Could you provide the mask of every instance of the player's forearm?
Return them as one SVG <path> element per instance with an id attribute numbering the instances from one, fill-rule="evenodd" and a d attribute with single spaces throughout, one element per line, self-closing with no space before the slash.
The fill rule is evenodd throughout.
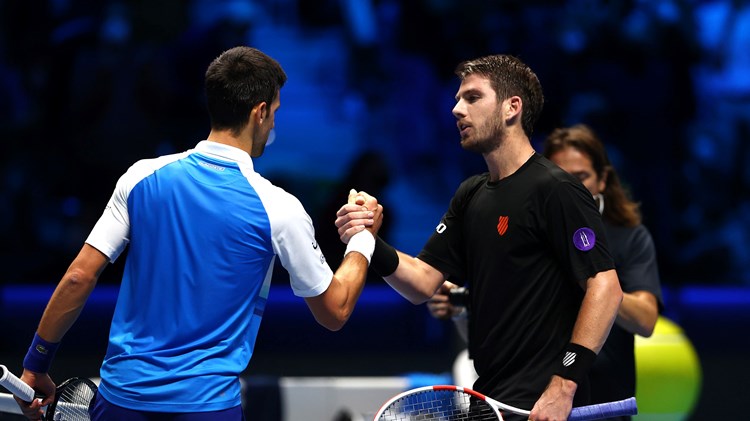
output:
<path id="1" fill-rule="evenodd" d="M 349 253 L 344 258 L 340 266 L 335 273 L 332 283 L 333 288 L 327 305 L 328 309 L 328 315 L 327 320 L 320 320 L 324 326 L 331 330 L 338 330 L 348 321 L 363 290 L 366 279 L 368 267 L 368 261 L 362 254 L 356 253 Z"/>
<path id="2" fill-rule="evenodd" d="M 658 305 L 654 295 L 646 291 L 637 291 L 633 293 L 624 293 L 622 303 L 619 309 L 618 316 L 616 320 L 617 324 L 628 332 L 646 337 L 651 337 L 658 317 Z"/>
<path id="3" fill-rule="evenodd" d="M 369 261 L 376 241 L 369 231 L 362 231 L 351 237 L 346 250 L 341 264 L 334 274 L 328 287 L 320 296 L 306 297 L 305 300 L 318 323 L 329 330 L 336 331 L 342 328 L 348 320 L 364 287 L 369 265 Z"/>
<path id="4" fill-rule="evenodd" d="M 391 275 L 384 277 L 387 283 L 405 298 L 414 304 L 422 304 L 432 297 L 440 286 L 444 281 L 443 275 L 422 261 L 416 258 L 398 251 L 399 263 L 397 269 Z"/>
<path id="5" fill-rule="evenodd" d="M 40 322 L 37 333 L 48 342 L 60 342 L 65 334 L 77 319 L 96 283 L 96 279 L 72 269 L 68 271 L 58 285 L 47 306 Z"/>
<path id="6" fill-rule="evenodd" d="M 82 249 L 62 278 L 55 290 L 42 316 L 37 333 L 45 340 L 51 342 L 59 342 L 78 317 L 97 282 L 99 276 L 108 263 L 108 259 L 100 252 L 87 244 Z"/>
<path id="7" fill-rule="evenodd" d="M 601 272 L 587 281 L 587 288 L 574 329 L 571 342 L 578 344 L 598 353 L 601 349 L 615 320 L 622 298 L 622 293 L 617 276 L 613 269 L 605 272 Z"/>

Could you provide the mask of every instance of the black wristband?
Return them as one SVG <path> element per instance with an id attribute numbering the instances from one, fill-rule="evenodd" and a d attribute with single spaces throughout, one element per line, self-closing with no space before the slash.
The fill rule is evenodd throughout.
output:
<path id="1" fill-rule="evenodd" d="M 376 236 L 375 248 L 371 259 L 370 266 L 374 271 L 377 274 L 382 277 L 388 276 L 394 273 L 398 267 L 399 259 L 396 249 L 387 243 L 378 236 Z"/>
<path id="2" fill-rule="evenodd" d="M 597 356 L 595 352 L 583 346 L 573 343 L 569 343 L 566 347 L 558 367 L 555 372 L 555 374 L 580 384 L 581 380 L 585 379 Z"/>

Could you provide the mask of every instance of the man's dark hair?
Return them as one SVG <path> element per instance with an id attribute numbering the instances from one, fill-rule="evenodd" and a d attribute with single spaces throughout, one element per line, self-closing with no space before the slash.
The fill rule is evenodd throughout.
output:
<path id="1" fill-rule="evenodd" d="M 499 102 L 514 96 L 519 96 L 522 101 L 522 128 L 527 136 L 531 137 L 535 125 L 542 111 L 544 100 L 541 84 L 536 75 L 527 65 L 517 58 L 509 55 L 492 55 L 462 62 L 458 65 L 455 71 L 462 81 L 469 75 L 476 74 L 488 78 Z"/>
<path id="2" fill-rule="evenodd" d="M 255 48 L 240 46 L 225 51 L 210 64 L 207 70 L 205 78 L 205 90 L 207 101 L 207 107 L 211 122 L 211 128 L 217 130 L 231 130 L 236 136 L 247 124 L 249 114 L 253 107 L 265 101 L 269 107 L 288 78 L 277 61 Z"/>

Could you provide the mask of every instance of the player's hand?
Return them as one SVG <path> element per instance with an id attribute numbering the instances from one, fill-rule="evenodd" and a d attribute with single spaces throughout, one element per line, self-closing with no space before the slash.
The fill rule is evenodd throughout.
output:
<path id="1" fill-rule="evenodd" d="M 31 402 L 26 402 L 14 396 L 25 417 L 30 420 L 42 420 L 43 414 L 42 407 L 51 404 L 54 400 L 56 388 L 54 383 L 47 373 L 36 373 L 25 369 L 20 379 L 29 385 L 36 391 L 46 396 L 43 400 L 35 399 Z"/>
<path id="2" fill-rule="evenodd" d="M 383 222 L 383 213 L 384 209 L 382 205 L 380 205 L 375 197 L 370 195 L 363 191 L 356 192 L 352 189 L 350 192 L 350 200 L 354 200 L 355 204 L 359 204 L 364 199 L 364 207 L 373 213 L 373 224 L 366 227 L 374 235 L 376 236 Z M 355 197 L 352 199 L 352 195 Z"/>
<path id="3" fill-rule="evenodd" d="M 427 306 L 432 316 L 438 319 L 449 319 L 459 314 L 462 310 L 462 308 L 455 306 L 449 302 L 449 294 L 451 290 L 457 286 L 451 283 L 452 282 L 445 281 L 436 292 L 428 301 Z"/>
<path id="4" fill-rule="evenodd" d="M 549 384 L 530 412 L 529 420 L 538 421 L 550 421 L 567 420 L 572 409 L 573 398 L 577 389 L 577 384 L 570 380 L 554 375 Z"/>
<path id="5" fill-rule="evenodd" d="M 365 192 L 358 192 L 353 189 L 350 191 L 347 204 L 342 206 L 337 213 L 337 218 L 335 222 L 341 241 L 348 245 L 349 240 L 353 235 L 368 228 L 375 236 L 382 225 L 383 211 L 383 207 L 377 203 L 377 199 Z"/>

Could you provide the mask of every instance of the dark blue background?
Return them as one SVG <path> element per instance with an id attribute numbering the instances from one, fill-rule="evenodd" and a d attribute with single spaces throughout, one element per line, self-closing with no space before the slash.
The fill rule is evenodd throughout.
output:
<path id="1" fill-rule="evenodd" d="M 546 106 L 532 141 L 537 145 L 555 127 L 583 122 L 593 126 L 608 145 L 610 155 L 635 199 L 643 204 L 644 221 L 655 237 L 664 284 L 747 285 L 750 281 L 750 171 L 745 164 L 750 152 L 750 7 L 737 1 L 463 1 L 237 1 L 140 1 L 34 0 L 19 2 L 1 0 L 0 5 L 0 130 L 5 146 L 0 158 L 0 231 L 5 283 L 47 283 L 59 277 L 103 209 L 118 176 L 135 160 L 190 148 L 209 131 L 203 100 L 203 75 L 209 62 L 227 48 L 241 44 L 256 46 L 278 59 L 289 74 L 278 118 L 277 141 L 256 164 L 263 173 L 301 198 L 329 247 L 334 209 L 350 186 L 374 190 L 388 209 L 388 239 L 402 250 L 417 253 L 461 180 L 486 168 L 480 156 L 460 150 L 451 110 L 458 83 L 452 72 L 458 61 L 494 52 L 518 55 L 538 73 L 546 93 Z M 114 269 L 104 275 L 103 282 L 118 282 Z M 351 168 L 366 153 L 368 165 Z"/>
<path id="2" fill-rule="evenodd" d="M 241 44 L 258 47 L 279 60 L 289 75 L 277 117 L 277 139 L 256 162 L 259 171 L 300 198 L 314 221 L 322 248 L 335 267 L 343 250 L 333 227 L 334 214 L 351 186 L 376 194 L 387 209 L 383 236 L 402 251 L 417 253 L 441 216 L 461 179 L 486 169 L 481 157 L 461 150 L 451 111 L 458 83 L 452 71 L 459 61 L 493 53 L 516 54 L 537 72 L 545 89 L 546 107 L 532 140 L 536 146 L 554 127 L 587 122 L 601 135 L 621 176 L 642 208 L 645 223 L 654 236 L 667 303 L 666 314 L 681 323 L 696 345 L 704 364 L 705 382 L 699 411 L 716 416 L 738 405 L 727 401 L 747 375 L 747 338 L 748 318 L 750 271 L 750 129 L 750 6 L 744 1 L 620 1 L 342 0 L 190 1 L 0 0 L 0 135 L 5 143 L 0 158 L 0 291 L 4 325 L 0 353 L 18 366 L 48 296 L 104 208 L 116 181 L 134 160 L 189 149 L 209 132 L 202 94 L 203 75 L 209 62 L 223 50 Z M 251 374 L 388 374 L 411 370 L 447 371 L 459 346 L 450 325 L 432 320 L 423 306 L 411 306 L 373 277 L 352 320 L 342 333 L 328 333 L 315 324 L 301 300 L 288 296 L 286 273 L 278 271 Z M 113 296 L 124 258 L 103 273 L 99 290 L 67 340 L 69 366 L 96 376 L 96 361 L 103 355 Z"/>

